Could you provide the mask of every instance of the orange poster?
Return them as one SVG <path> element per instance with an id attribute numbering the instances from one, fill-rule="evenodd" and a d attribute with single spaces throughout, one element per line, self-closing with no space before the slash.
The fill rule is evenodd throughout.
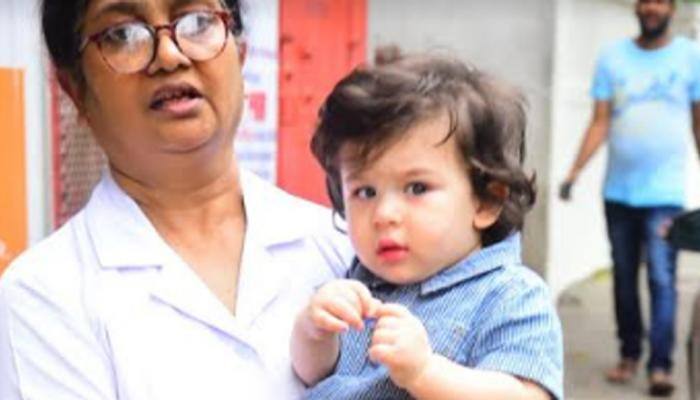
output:
<path id="1" fill-rule="evenodd" d="M 0 275 L 14 257 L 26 247 L 28 235 L 25 148 L 23 70 L 0 68 Z"/>

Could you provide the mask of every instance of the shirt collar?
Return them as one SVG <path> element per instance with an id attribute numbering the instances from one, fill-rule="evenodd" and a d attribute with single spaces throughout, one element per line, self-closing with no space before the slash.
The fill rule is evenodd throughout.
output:
<path id="1" fill-rule="evenodd" d="M 105 268 L 158 266 L 162 264 L 167 246 L 135 201 L 124 192 L 114 180 L 109 170 L 105 169 L 85 208 L 85 215 L 87 228 L 101 266 Z"/>
<path id="2" fill-rule="evenodd" d="M 102 267 L 107 268 L 161 266 L 167 258 L 172 256 L 173 251 L 163 239 L 135 201 L 122 190 L 114 180 L 109 170 L 105 169 L 85 208 L 86 224 L 95 250 Z M 244 200 L 247 224 L 246 235 L 253 234 L 257 242 L 266 247 L 298 240 L 307 235 L 305 227 L 311 225 L 301 217 L 288 212 L 296 199 L 280 189 L 247 171 L 240 171 L 240 179 Z"/>
<path id="3" fill-rule="evenodd" d="M 422 296 L 436 292 L 510 264 L 521 264 L 521 256 L 520 233 L 516 233 L 497 243 L 479 250 L 451 267 L 444 269 L 420 283 L 420 292 Z M 396 286 L 378 277 L 361 264 L 356 258 L 349 273 L 349 277 L 366 283 L 373 290 L 388 286 Z"/>
<path id="4" fill-rule="evenodd" d="M 267 247 L 293 242 L 312 234 L 315 221 L 305 220 L 302 208 L 304 200 L 295 197 L 249 171 L 241 169 L 239 175 L 243 193 L 247 224 L 247 235 L 252 234 L 258 242 Z M 293 213 L 296 209 L 299 213 Z"/>

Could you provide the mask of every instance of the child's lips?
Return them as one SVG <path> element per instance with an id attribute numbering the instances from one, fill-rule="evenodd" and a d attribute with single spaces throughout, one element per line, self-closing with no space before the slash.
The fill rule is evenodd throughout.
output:
<path id="1" fill-rule="evenodd" d="M 407 257 L 409 250 L 407 246 L 398 243 L 391 240 L 381 240 L 379 244 L 376 252 L 378 257 L 383 261 L 392 263 L 401 261 Z"/>

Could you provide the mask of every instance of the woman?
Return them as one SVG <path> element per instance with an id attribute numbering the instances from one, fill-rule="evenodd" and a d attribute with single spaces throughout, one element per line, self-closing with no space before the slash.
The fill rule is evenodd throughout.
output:
<path id="1" fill-rule="evenodd" d="M 58 231 L 17 259 L 0 281 L 0 399 L 281 399 L 298 397 L 302 387 L 291 371 L 288 347 L 293 317 L 318 284 L 344 272 L 351 253 L 345 238 L 335 232 L 329 211 L 292 197 L 237 168 L 233 150 L 233 137 L 240 119 L 243 95 L 241 69 L 245 51 L 238 0 L 44 0 L 42 12 L 45 38 L 61 82 L 107 155 L 109 167 L 85 208 Z"/>

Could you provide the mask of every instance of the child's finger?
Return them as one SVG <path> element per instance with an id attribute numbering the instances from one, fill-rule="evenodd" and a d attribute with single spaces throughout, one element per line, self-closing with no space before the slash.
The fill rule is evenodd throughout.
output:
<path id="1" fill-rule="evenodd" d="M 376 345 L 372 345 L 369 349 L 368 354 L 370 361 L 377 363 L 386 365 L 390 359 L 393 349 L 391 345 L 381 344 Z"/>
<path id="2" fill-rule="evenodd" d="M 349 300 L 343 297 L 339 297 L 336 301 L 328 302 L 323 309 L 337 318 L 342 320 L 353 327 L 360 330 L 364 328 L 364 324 L 360 312 L 354 304 Z"/>
<path id="3" fill-rule="evenodd" d="M 365 317 L 370 318 L 377 318 L 377 311 L 382 304 L 383 303 L 379 300 L 375 298 L 370 298 L 367 303 L 366 308 Z"/>
<path id="4" fill-rule="evenodd" d="M 395 330 L 399 328 L 402 324 L 401 318 L 392 316 L 386 316 L 378 319 L 375 325 L 375 330 Z"/>
<path id="5" fill-rule="evenodd" d="M 346 322 L 334 316 L 330 313 L 324 310 L 319 310 L 312 316 L 312 320 L 315 326 L 319 329 L 328 332 L 336 333 L 340 333 L 348 330 L 350 326 Z"/>
<path id="6" fill-rule="evenodd" d="M 349 280 L 350 285 L 361 304 L 363 317 L 374 317 L 377 309 L 381 302 L 373 297 L 370 291 L 363 283 L 353 280 Z"/>
<path id="7" fill-rule="evenodd" d="M 379 318 L 391 316 L 396 317 L 409 317 L 413 314 L 404 306 L 399 304 L 393 303 L 384 303 L 379 306 L 376 313 L 376 317 Z"/>
<path id="8" fill-rule="evenodd" d="M 371 346 L 380 345 L 382 344 L 387 345 L 392 345 L 396 342 L 398 335 L 396 330 L 390 329 L 375 329 L 372 336 L 371 341 Z"/>
<path id="9" fill-rule="evenodd" d="M 356 290 L 353 285 L 349 285 L 342 290 L 339 294 L 343 299 L 361 314 L 363 310 L 363 303 Z"/>

